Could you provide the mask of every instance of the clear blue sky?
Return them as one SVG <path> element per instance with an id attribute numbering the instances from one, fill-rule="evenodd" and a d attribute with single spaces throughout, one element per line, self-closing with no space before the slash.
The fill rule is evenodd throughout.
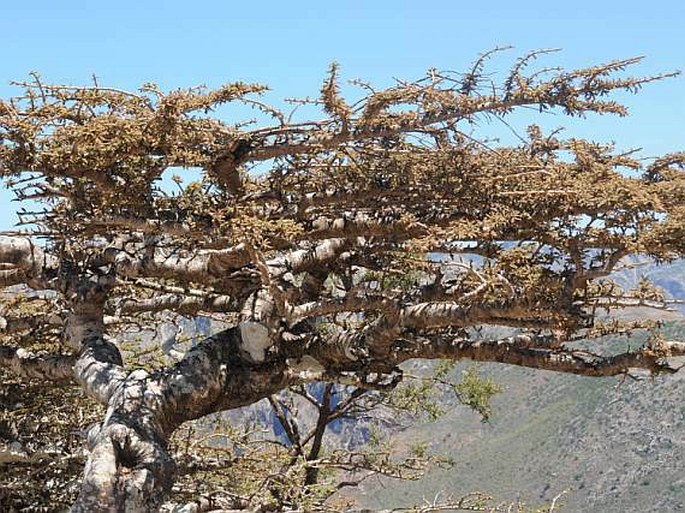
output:
<path id="1" fill-rule="evenodd" d="M 7 97 L 16 92 L 8 82 L 25 78 L 30 71 L 39 71 L 46 81 L 85 84 L 96 73 L 101 84 L 133 89 L 145 82 L 156 82 L 166 89 L 202 84 L 214 85 L 233 80 L 260 81 L 273 87 L 272 98 L 316 96 L 329 62 L 339 61 L 344 78 L 365 78 L 377 84 L 388 84 L 393 77 L 416 79 L 429 67 L 464 70 L 477 54 L 498 45 L 513 45 L 517 49 L 502 61 L 508 65 L 521 51 L 558 46 L 563 52 L 547 58 L 547 63 L 578 67 L 616 58 L 645 55 L 648 60 L 635 71 L 646 74 L 685 68 L 685 4 L 682 0 L 622 1 L 531 1 L 491 0 L 486 2 L 373 0 L 359 1 L 185 1 L 121 0 L 109 2 L 36 0 L 22 3 L 4 0 L 0 14 L 0 41 L 4 50 L 0 75 L 0 96 Z M 647 156 L 685 148 L 682 121 L 685 117 L 685 77 L 647 87 L 641 95 L 625 98 L 634 115 L 628 119 L 594 117 L 574 125 L 571 133 L 606 141 L 615 140 L 621 148 L 643 147 Z M 0 190 L 0 230 L 12 226 L 16 207 L 7 191 Z M 551 124 L 569 125 L 561 116 Z"/>

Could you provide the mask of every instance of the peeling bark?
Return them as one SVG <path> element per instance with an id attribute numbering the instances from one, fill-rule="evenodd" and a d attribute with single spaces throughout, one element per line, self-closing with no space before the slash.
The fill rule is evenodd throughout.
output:
<path id="1" fill-rule="evenodd" d="M 17 347 L 0 346 L 0 367 L 6 368 L 18 376 L 29 379 L 45 380 L 57 385 L 68 385 L 74 383 L 74 372 L 73 367 L 76 360 L 75 356 L 67 355 L 36 354 Z"/>
<path id="2" fill-rule="evenodd" d="M 235 311 L 237 306 L 235 299 L 230 296 L 213 294 L 202 297 L 194 297 L 181 294 L 162 294 L 149 299 L 131 300 L 124 300 L 115 307 L 122 314 L 133 314 L 143 312 L 160 312 L 164 310 L 168 310 L 176 312 L 183 315 L 191 315 L 200 312 L 226 312 Z"/>
<path id="3" fill-rule="evenodd" d="M 0 262 L 11 264 L 33 276 L 40 274 L 48 261 L 48 258 L 41 248 L 34 243 L 31 239 L 22 237 L 9 237 L 0 235 Z"/>
<path id="4" fill-rule="evenodd" d="M 151 255 L 141 251 L 141 256 L 133 256 L 126 252 L 115 249 L 108 250 L 105 254 L 106 261 L 113 263 L 121 274 L 127 276 L 149 276 L 175 278 L 181 278 L 185 280 L 205 280 L 209 277 L 217 277 L 232 270 L 238 269 L 250 263 L 250 256 L 245 244 L 240 244 L 233 247 L 221 250 L 203 250 L 189 256 L 180 256 L 168 250 L 151 247 Z"/>
<path id="5" fill-rule="evenodd" d="M 52 380 L 59 383 L 78 382 L 88 394 L 107 407 L 107 415 L 90 438 L 91 453 L 86 466 L 81 491 L 72 511 L 156 511 L 167 498 L 173 484 L 175 467 L 167 448 L 169 437 L 184 422 L 257 402 L 295 384 L 322 379 L 354 384 L 363 388 L 393 388 L 402 377 L 396 366 L 411 358 L 489 361 L 590 376 L 624 375 L 637 367 L 655 373 L 674 372 L 664 358 L 685 355 L 685 343 L 671 341 L 623 354 L 604 357 L 563 347 L 563 340 L 551 334 L 522 334 L 499 340 L 476 340 L 429 334 L 432 329 L 473 327 L 482 324 L 552 330 L 560 318 L 559 314 L 514 303 L 498 308 L 472 304 L 473 291 L 453 300 L 419 302 L 404 306 L 401 299 L 387 294 L 349 291 L 345 296 L 289 305 L 281 286 L 287 273 L 306 272 L 346 258 L 345 251 L 364 240 L 329 239 L 319 244 L 267 260 L 246 248 L 259 272 L 259 284 L 242 305 L 238 325 L 211 336 L 191 350 L 176 365 L 150 374 L 144 371 L 126 371 L 118 347 L 105 334 L 105 305 L 112 282 L 107 276 L 69 283 L 63 288 L 72 305 L 64 329 L 64 341 L 74 352 L 73 356 L 40 356 L 12 347 L 0 347 L 0 364 L 21 376 Z M 177 312 L 235 308 L 238 303 L 229 296 L 164 285 L 158 292 L 173 291 L 146 299 L 118 304 L 121 313 L 169 308 Z M 284 328 L 294 328 L 309 319 L 354 311 L 377 316 L 362 329 L 335 332 L 325 337 L 311 333 L 289 334 Z M 233 250 L 196 259 L 172 260 L 163 272 L 196 275 L 231 271 L 237 253 Z M 18 250 L 2 256 L 40 276 L 42 272 L 27 244 L 18 244 Z M 314 444 L 307 458 L 317 459 L 325 425 L 316 425 Z M 142 266 L 133 273 L 160 273 L 159 267 Z M 306 483 L 316 482 L 318 469 L 309 468 Z M 210 258 L 228 259 L 218 264 Z M 324 416 L 331 414 L 323 405 Z"/>
<path id="6" fill-rule="evenodd" d="M 207 117 L 214 107 L 265 89 L 240 83 L 212 91 L 194 90 L 166 94 L 146 86 L 141 94 L 108 89 L 45 85 L 36 74 L 21 97 L 0 104 L 0 165 L 7 176 L 19 176 L 18 197 L 45 199 L 45 210 L 26 215 L 45 229 L 45 249 L 28 237 L 0 237 L 0 287 L 23 284 L 29 294 L 44 291 L 54 312 L 31 310 L 19 294 L 0 304 L 0 328 L 7 337 L 54 336 L 60 328 L 70 355 L 44 355 L 19 348 L 25 339 L 0 347 L 0 365 L 22 377 L 64 384 L 75 382 L 108 410 L 89 440 L 91 451 L 74 511 L 157 511 L 171 490 L 175 468 L 167 447 L 170 435 L 186 421 L 253 403 L 291 386 L 318 380 L 353 384 L 361 388 L 390 389 L 402 380 L 400 364 L 411 358 L 488 361 L 591 376 L 621 375 L 639 367 L 654 374 L 674 372 L 666 359 L 685 355 L 684 342 L 651 340 L 648 345 L 630 352 L 605 356 L 575 349 L 572 343 L 592 331 L 596 307 L 648 306 L 661 309 L 669 300 L 642 282 L 635 295 L 615 290 L 608 280 L 621 259 L 635 249 L 660 261 L 684 256 L 682 155 L 672 155 L 641 170 L 641 163 L 588 141 L 547 137 L 534 125 L 519 147 L 489 148 L 490 139 L 462 134 L 456 125 L 479 114 L 501 116 L 520 106 L 564 109 L 568 114 L 627 113 L 623 106 L 604 96 L 614 90 L 632 90 L 659 77 L 629 78 L 613 76 L 639 58 L 559 74 L 526 70 L 537 53 L 519 59 L 504 82 L 485 91 L 484 56 L 464 75 L 433 70 L 426 77 L 382 90 L 367 89 L 367 97 L 350 107 L 338 93 L 334 66 L 321 98 L 326 120 L 297 123 L 261 103 L 251 103 L 278 119 L 279 125 L 244 128 Z M 220 321 L 236 324 L 194 346 L 177 364 L 152 372 L 128 369 L 106 322 L 136 322 L 146 329 L 173 316 L 223 312 Z M 176 165 L 201 167 L 216 180 L 206 187 L 184 186 L 178 195 L 165 195 L 155 183 L 164 169 Z M 314 427 L 304 485 L 316 482 L 325 422 Z M 241 164 L 277 159 L 264 177 L 243 179 Z M 474 327 L 514 328 L 517 334 L 498 340 L 481 340 Z M 330 384 L 318 406 L 321 419 L 331 417 Z M 298 439 L 293 423 L 288 436 Z"/>
<path id="7" fill-rule="evenodd" d="M 629 352 L 608 356 L 601 356 L 580 350 L 564 349 L 552 336 L 517 335 L 497 340 L 474 340 L 439 337 L 432 339 L 420 339 L 397 351 L 394 361 L 398 363 L 412 358 L 443 359 L 455 360 L 468 359 L 484 362 L 496 362 L 538 369 L 595 377 L 624 375 L 635 369 L 643 369 L 655 374 L 677 372 L 668 363 L 667 358 L 685 356 L 685 343 L 676 341 L 665 341 L 657 348 L 646 347 Z"/>
<path id="8" fill-rule="evenodd" d="M 6 334 L 13 334 L 22 332 L 26 332 L 49 326 L 57 328 L 64 326 L 64 321 L 59 314 L 50 313 L 45 315 L 35 315 L 15 318 L 9 317 L 0 317 L 0 332 Z"/>
<path id="9" fill-rule="evenodd" d="M 173 482 L 174 464 L 166 448 L 166 436 L 159 422 L 157 413 L 159 397 L 148 383 L 144 372 L 134 372 L 125 379 L 110 398 L 106 416 L 98 433 L 94 438 L 90 456 L 86 465 L 80 494 L 71 511 L 78 512 L 143 511 L 157 511 L 171 488 Z"/>
<path id="10" fill-rule="evenodd" d="M 242 347 L 253 343 L 242 337 L 255 335 L 238 328 L 230 328 L 211 337 L 187 353 L 181 362 L 170 368 L 150 375 L 140 370 L 127 375 L 117 370 L 116 362 L 104 363 L 105 359 L 114 360 L 110 347 L 102 342 L 86 341 L 92 352 L 84 354 L 83 369 L 79 375 L 87 387 L 102 401 L 108 404 L 107 415 L 95 439 L 90 459 L 85 471 L 83 487 L 73 511 L 156 511 L 166 498 L 173 482 L 174 466 L 165 446 L 172 432 L 183 423 L 212 413 L 248 405 L 279 391 L 296 381 L 286 370 L 286 362 L 278 360 L 259 364 L 243 352 Z"/>
<path id="11" fill-rule="evenodd" d="M 42 274 L 46 269 L 55 267 L 58 261 L 52 256 L 47 254 L 28 237 L 11 237 L 0 235 L 0 263 L 9 264 L 9 269 L 0 270 L 0 286 L 4 287 L 24 283 L 35 288 L 41 288 L 44 284 L 42 280 Z"/>

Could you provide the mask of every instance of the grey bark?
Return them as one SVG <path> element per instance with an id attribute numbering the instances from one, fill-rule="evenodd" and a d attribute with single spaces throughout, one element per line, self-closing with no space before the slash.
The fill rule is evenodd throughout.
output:
<path id="1" fill-rule="evenodd" d="M 109 292 L 115 283 L 110 272 L 101 270 L 86 276 L 64 275 L 58 289 L 70 306 L 64 328 L 64 343 L 73 353 L 64 355 L 36 355 L 15 347 L 0 347 L 0 365 L 23 377 L 51 380 L 59 385 L 76 381 L 86 392 L 108 408 L 100 427 L 89 436 L 90 454 L 73 512 L 157 511 L 171 491 L 175 468 L 167 446 L 170 435 L 186 421 L 254 403 L 293 385 L 315 380 L 338 381 L 368 388 L 387 388 L 396 385 L 403 376 L 397 366 L 410 358 L 468 359 L 497 362 L 598 377 L 625 374 L 639 367 L 655 373 L 675 371 L 665 358 L 685 355 L 685 342 L 667 341 L 624 354 L 604 357 L 563 347 L 554 335 L 524 334 L 496 340 L 476 340 L 429 333 L 439 327 L 467 328 L 486 323 L 536 329 L 553 327 L 558 316 L 540 309 L 531 310 L 516 302 L 497 308 L 471 305 L 471 297 L 451 298 L 444 292 L 439 300 L 404 305 L 399 299 L 358 289 L 339 299 L 316 300 L 286 291 L 292 273 L 315 273 L 320 266 L 346 260 L 363 239 L 329 239 L 266 261 L 247 246 L 223 251 L 200 252 L 196 256 L 160 258 L 153 250 L 151 259 L 135 261 L 119 250 L 109 251 L 105 262 L 124 276 L 195 276 L 211 275 L 218 281 L 224 273 L 231 273 L 248 257 L 253 264 L 248 286 L 236 297 L 162 285 L 152 299 L 118 304 L 119 312 L 156 311 L 164 308 L 209 310 L 227 308 L 240 311 L 239 323 L 204 340 L 185 355 L 176 365 L 152 373 L 126 370 L 117 345 L 105 334 L 105 316 Z M 43 286 L 48 273 L 54 276 L 55 262 L 25 239 L 1 238 L 0 261 L 31 284 Z M 362 328 L 323 335 L 310 330 L 300 334 L 288 332 L 307 319 L 327 314 L 371 311 L 376 319 Z M 316 291 L 326 274 L 310 274 L 308 287 Z"/>

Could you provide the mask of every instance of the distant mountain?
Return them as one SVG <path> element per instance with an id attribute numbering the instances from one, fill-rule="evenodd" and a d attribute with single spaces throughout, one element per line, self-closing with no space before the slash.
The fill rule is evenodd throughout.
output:
<path id="1" fill-rule="evenodd" d="M 643 276 L 649 278 L 652 283 L 666 291 L 667 295 L 671 298 L 685 301 L 685 260 L 680 260 L 676 262 L 662 265 L 646 264 L 640 264 L 638 259 L 633 259 L 634 267 L 616 273 L 611 277 L 621 285 L 626 288 L 631 288 L 637 285 Z M 685 313 L 685 304 L 674 305 L 674 309 Z"/>
<path id="2" fill-rule="evenodd" d="M 421 481 L 400 483 L 388 480 L 370 480 L 354 495 L 360 503 L 371 508 L 404 506 L 421 503 L 423 498 L 433 499 L 440 492 L 460 496 L 476 490 L 485 492 L 502 501 L 521 501 L 531 505 L 548 502 L 563 490 L 568 490 L 561 512 L 641 513 L 685 511 L 685 372 L 670 376 L 638 381 L 610 378 L 602 379 L 572 376 L 492 364 L 480 366 L 481 371 L 507 387 L 494 400 L 494 416 L 490 424 L 483 424 L 477 415 L 462 406 L 456 406 L 439 421 L 414 427 L 393 437 L 401 447 L 422 440 L 428 442 L 433 453 L 451 457 L 456 462 L 450 470 L 433 469 Z M 673 337 L 685 338 L 685 319 L 668 323 L 668 334 Z"/>
<path id="3" fill-rule="evenodd" d="M 431 452 L 454 459 L 454 466 L 448 470 L 433 469 L 421 481 L 407 482 L 373 479 L 347 493 L 362 505 L 373 509 L 420 504 L 423 498 L 432 499 L 440 492 L 457 496 L 476 491 L 488 493 L 499 501 L 521 501 L 531 505 L 547 502 L 566 489 L 561 513 L 601 513 L 685 512 L 685 370 L 677 375 L 637 381 L 612 378 L 601 379 L 573 376 L 495 364 L 479 365 L 480 371 L 506 387 L 493 401 L 494 414 L 490 424 L 482 424 L 479 416 L 453 399 L 445 404 L 449 412 L 436 422 L 417 425 L 404 431 L 387 433 L 396 443 L 400 451 L 419 441 L 429 442 Z M 634 288 L 645 275 L 674 298 L 685 299 L 685 261 L 662 266 L 637 265 L 611 276 L 625 289 Z M 237 424 L 252 423 L 269 426 L 272 435 L 284 442 L 286 438 L 268 403 L 264 402 L 225 414 Z M 369 425 L 346 420 L 336 423 L 327 433 L 327 442 L 333 446 L 358 446 L 367 440 Z M 666 321 L 669 336 L 685 339 L 685 317 L 682 313 L 639 309 L 638 315 Z M 221 327 L 199 317 L 182 326 L 183 335 L 191 344 Z M 312 412 L 302 403 L 299 419 L 304 426 L 316 421 Z M 634 346 L 642 343 L 639 337 L 614 343 Z M 470 363 L 465 362 L 455 370 L 454 381 Z M 311 385 L 311 390 L 316 396 L 321 386 Z M 417 366 L 427 368 L 432 364 L 416 362 Z M 176 333 L 166 333 L 172 343 Z M 619 316 L 635 315 L 626 311 Z"/>

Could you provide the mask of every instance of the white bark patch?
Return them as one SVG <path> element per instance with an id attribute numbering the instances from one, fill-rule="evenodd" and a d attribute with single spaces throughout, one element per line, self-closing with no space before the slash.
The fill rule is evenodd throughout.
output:
<path id="1" fill-rule="evenodd" d="M 322 378 L 326 371 L 325 367 L 316 359 L 309 355 L 304 355 L 300 360 L 288 359 L 286 362 L 289 368 L 288 372 L 292 375 L 304 380 L 314 380 Z"/>
<path id="2" fill-rule="evenodd" d="M 88 446 L 89 450 L 93 450 L 97 441 L 97 438 L 100 433 L 101 429 L 101 423 L 93 423 L 87 431 L 86 435 L 86 439 Z"/>
<path id="3" fill-rule="evenodd" d="M 263 324 L 251 321 L 244 321 L 240 323 L 240 330 L 241 340 L 240 347 L 248 353 L 254 362 L 262 362 L 265 358 L 265 352 L 272 344 L 269 334 L 268 328 Z"/>
<path id="4" fill-rule="evenodd" d="M 344 351 L 345 357 L 349 360 L 354 361 L 358 360 L 357 356 L 354 354 L 350 345 L 351 344 L 345 344 L 344 347 Z"/>

